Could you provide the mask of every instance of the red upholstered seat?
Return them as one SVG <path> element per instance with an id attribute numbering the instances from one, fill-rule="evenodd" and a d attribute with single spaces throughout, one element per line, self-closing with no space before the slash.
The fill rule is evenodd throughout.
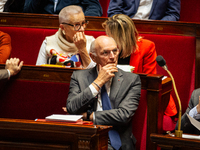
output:
<path id="1" fill-rule="evenodd" d="M 179 96 L 182 103 L 182 110 L 184 113 L 186 109 L 192 92 L 194 90 L 195 78 L 195 41 L 196 43 L 195 37 L 185 36 L 160 35 L 144 34 L 142 34 L 143 37 L 150 40 L 154 42 L 156 46 L 156 50 L 158 55 L 162 55 L 166 61 L 169 70 L 172 74 L 174 78 Z M 157 70 L 158 74 L 162 74 L 168 76 L 169 76 L 167 72 L 162 68 L 159 66 L 157 66 Z M 178 110 L 178 104 L 174 91 L 172 91 L 172 95 L 176 103 Z"/>
<path id="2" fill-rule="evenodd" d="M 64 112 L 62 109 L 62 107 L 66 106 L 66 102 L 68 94 L 69 88 L 69 83 L 47 82 L 32 81 L 18 80 L 11 81 L 7 82 L 5 86 L 3 86 L 1 90 L 3 90 L 2 93 L 5 93 L 0 96 L 0 118 L 4 118 L 25 119 L 29 119 L 33 120 L 37 118 L 41 118 L 42 119 L 49 115 L 54 114 L 63 114 Z"/>
<path id="3" fill-rule="evenodd" d="M 12 46 L 11 57 L 17 57 L 24 61 L 24 64 L 29 65 L 35 65 L 38 54 L 40 48 L 42 43 L 46 36 L 52 35 L 58 30 L 54 29 L 50 29 L 36 28 L 31 28 L 13 27 L 0 27 L 0 30 L 5 32 L 8 33 L 11 37 L 11 44 Z"/>
<path id="4" fill-rule="evenodd" d="M 143 136 L 147 134 L 146 131 L 147 133 L 147 104 L 146 95 L 147 91 L 145 90 L 141 90 L 141 96 L 138 108 L 136 111 L 136 112 L 133 117 L 132 126 L 132 132 L 136 139 L 137 140 L 136 145 L 136 149 L 139 150 L 146 150 L 146 136 Z"/>
<path id="5" fill-rule="evenodd" d="M 47 35 L 48 36 L 52 35 L 58 30 L 56 29 L 51 29 L 35 28 L 31 28 L 13 27 L 0 27 L 0 30 L 5 32 L 8 33 L 11 37 L 11 42 L 12 48 L 11 57 L 17 57 L 24 61 L 24 64 L 29 65 L 34 65 L 36 64 L 37 56 L 43 41 Z M 105 35 L 105 32 L 103 31 L 86 31 L 85 34 L 94 36 L 95 38 L 101 35 Z"/>

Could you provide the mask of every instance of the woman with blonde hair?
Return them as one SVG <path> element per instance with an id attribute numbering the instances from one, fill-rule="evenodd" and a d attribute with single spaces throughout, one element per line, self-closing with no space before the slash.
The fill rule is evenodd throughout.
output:
<path id="1" fill-rule="evenodd" d="M 117 44 L 120 51 L 120 54 L 118 62 L 120 64 L 128 64 L 135 67 L 134 71 L 132 72 L 137 73 L 157 74 L 156 67 L 156 60 L 157 54 L 155 48 L 155 44 L 151 41 L 144 39 L 140 36 L 139 35 L 137 30 L 132 19 L 126 15 L 122 14 L 117 14 L 112 17 L 108 18 L 102 25 L 103 26 L 105 30 L 107 35 L 113 37 Z"/>
<path id="2" fill-rule="evenodd" d="M 122 14 L 117 14 L 109 18 L 102 25 L 105 30 L 107 35 L 112 37 L 116 42 L 120 51 L 119 60 L 118 59 L 118 64 L 128 64 L 131 66 L 135 67 L 133 71 L 135 73 L 157 74 L 156 65 L 156 59 L 157 55 L 155 47 L 155 45 L 152 41 L 145 39 L 140 36 L 139 35 L 137 30 L 132 19 L 126 15 Z M 177 111 L 175 103 L 171 95 L 170 96 L 170 100 L 168 105 L 164 113 L 168 116 L 173 116 L 177 114 Z"/>

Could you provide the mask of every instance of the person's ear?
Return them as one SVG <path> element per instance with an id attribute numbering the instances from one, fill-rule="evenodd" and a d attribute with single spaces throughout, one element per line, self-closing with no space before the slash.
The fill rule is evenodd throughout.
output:
<path id="1" fill-rule="evenodd" d="M 58 26 L 63 30 L 64 30 L 64 26 L 65 25 L 61 24 Z"/>
<path id="2" fill-rule="evenodd" d="M 66 34 L 64 29 L 64 25 L 62 24 L 60 24 L 59 27 L 60 27 L 63 34 L 64 36 Z"/>
<path id="3" fill-rule="evenodd" d="M 96 63 L 96 57 L 93 53 L 89 53 L 90 56 L 92 60 Z"/>

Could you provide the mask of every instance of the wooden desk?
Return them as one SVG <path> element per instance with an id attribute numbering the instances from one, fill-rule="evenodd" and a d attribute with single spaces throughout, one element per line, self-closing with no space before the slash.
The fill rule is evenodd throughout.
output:
<path id="1" fill-rule="evenodd" d="M 72 72 L 78 69 L 72 68 L 55 68 L 51 67 L 31 66 L 26 66 L 24 65 L 19 73 L 11 78 L 0 92 L 0 117 L 3 118 L 28 119 L 43 118 L 48 115 L 54 114 L 56 109 L 57 110 L 66 105 L 59 105 L 57 99 L 62 100 L 59 98 L 64 97 L 64 103 L 66 103 L 67 91 L 65 93 L 55 94 L 51 99 L 43 97 L 45 99 L 41 99 L 40 94 L 42 90 L 43 92 L 42 96 L 48 94 L 48 89 L 55 88 L 49 84 L 52 83 L 61 83 L 69 85 L 70 80 Z M 163 115 L 167 105 L 169 101 L 169 95 L 172 89 L 172 83 L 170 78 L 166 78 L 165 80 L 162 80 L 163 75 L 139 74 L 141 79 L 142 85 L 142 89 L 147 91 L 143 96 L 147 102 L 147 130 L 146 135 L 142 135 L 147 137 L 146 140 L 147 149 L 150 148 L 151 150 L 156 149 L 156 145 L 151 142 L 150 137 L 150 133 L 163 133 L 162 126 Z M 45 88 L 39 87 L 33 87 L 34 83 L 39 83 L 44 82 L 43 87 L 45 83 L 50 86 Z M 27 86 L 22 86 L 25 80 L 29 83 Z M 6 68 L 4 64 L 0 64 L 0 69 Z M 141 115 L 139 111 L 136 115 Z M 133 125 L 137 126 L 137 122 Z M 45 94 L 44 93 L 46 89 L 47 93 Z M 33 89 L 37 88 L 41 90 Z M 136 135 L 134 132 L 133 130 L 133 134 Z M 7 95 L 12 95 L 11 97 Z M 139 141 L 140 139 L 136 139 Z M 17 94 L 22 93 L 24 94 Z M 30 99 L 26 98 L 29 97 Z M 32 116 L 32 118 L 29 117 Z"/>
<path id="2" fill-rule="evenodd" d="M 10 119 L 6 119 L 0 118 L 0 150 L 40 150 L 38 149 L 46 150 L 107 150 L 108 140 L 108 132 L 111 128 L 111 126 L 87 125 L 74 125 L 65 123 L 47 122 L 37 122 L 30 120 Z"/>
<path id="3" fill-rule="evenodd" d="M 150 135 L 152 142 L 153 142 L 157 144 L 158 144 L 158 145 L 161 149 L 162 150 L 200 150 L 200 140 L 196 140 L 183 138 L 173 137 L 168 135 L 158 134 L 153 133 Z"/>

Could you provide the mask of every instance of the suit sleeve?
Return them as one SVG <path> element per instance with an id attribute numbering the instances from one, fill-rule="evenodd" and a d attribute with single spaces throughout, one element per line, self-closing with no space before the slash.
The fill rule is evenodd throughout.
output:
<path id="1" fill-rule="evenodd" d="M 101 17 L 103 13 L 102 8 L 98 0 L 83 0 L 81 3 L 81 5 L 83 9 L 85 16 L 97 16 Z"/>
<path id="2" fill-rule="evenodd" d="M 126 94 L 124 94 L 118 93 L 118 95 L 115 100 L 116 102 L 117 100 L 122 98 L 122 99 L 118 106 L 114 109 L 107 110 L 101 111 L 96 111 L 95 114 L 95 124 L 100 125 L 110 125 L 114 126 L 126 124 L 129 122 L 137 109 L 138 108 L 141 91 L 141 85 L 140 78 L 138 75 L 135 80 L 133 78 L 131 84 L 126 86 L 128 87 L 123 88 L 126 92 L 126 89 L 128 89 Z M 120 96 L 124 96 L 123 98 Z"/>
<path id="3" fill-rule="evenodd" d="M 7 1 L 4 6 L 4 10 L 2 11 L 7 12 L 18 12 L 22 13 L 23 11 L 25 0 L 7 0 Z"/>
<path id="4" fill-rule="evenodd" d="M 41 13 L 46 4 L 48 4 L 48 0 L 25 0 L 24 8 L 23 12 L 24 10 L 24 13 Z"/>
<path id="5" fill-rule="evenodd" d="M 93 103 L 93 99 L 94 97 L 90 89 L 88 84 L 84 84 L 84 80 L 77 80 L 78 78 L 77 74 L 76 76 L 76 71 L 74 71 L 71 77 L 69 93 L 68 92 L 67 104 L 66 109 L 67 107 L 67 112 L 69 112 L 71 114 L 79 114 L 87 111 L 87 108 L 90 103 Z M 83 87 L 81 88 L 81 85 Z M 82 89 L 83 89 L 84 90 L 80 90 Z"/>
<path id="6" fill-rule="evenodd" d="M 111 17 L 116 14 L 123 14 L 123 1 L 121 0 L 110 0 L 110 1 L 107 13 L 109 18 L 110 17 Z"/>
<path id="7" fill-rule="evenodd" d="M 1 69 L 0 72 L 0 80 L 7 79 L 8 79 L 9 76 L 8 73 L 7 69 Z"/>
<path id="8" fill-rule="evenodd" d="M 1 69 L 0 72 L 0 80 L 7 79 L 8 79 L 9 76 L 8 73 L 7 69 Z"/>
<path id="9" fill-rule="evenodd" d="M 199 92 L 199 88 L 198 90 L 194 90 L 191 97 L 189 102 L 188 107 L 186 110 L 186 111 L 181 118 L 181 131 L 182 129 L 184 134 L 185 133 L 195 134 L 197 130 L 190 122 L 190 121 L 187 116 L 186 114 L 189 114 L 189 111 L 197 105 L 197 102 L 195 102 L 195 99 L 200 96 L 197 96 L 200 94 Z M 178 129 L 178 121 L 175 128 L 176 129 Z"/>
<path id="10" fill-rule="evenodd" d="M 179 0 L 169 0 L 167 6 L 167 10 L 166 8 L 165 16 L 160 20 L 173 21 L 178 21 L 180 18 L 180 13 L 181 1 Z"/>

